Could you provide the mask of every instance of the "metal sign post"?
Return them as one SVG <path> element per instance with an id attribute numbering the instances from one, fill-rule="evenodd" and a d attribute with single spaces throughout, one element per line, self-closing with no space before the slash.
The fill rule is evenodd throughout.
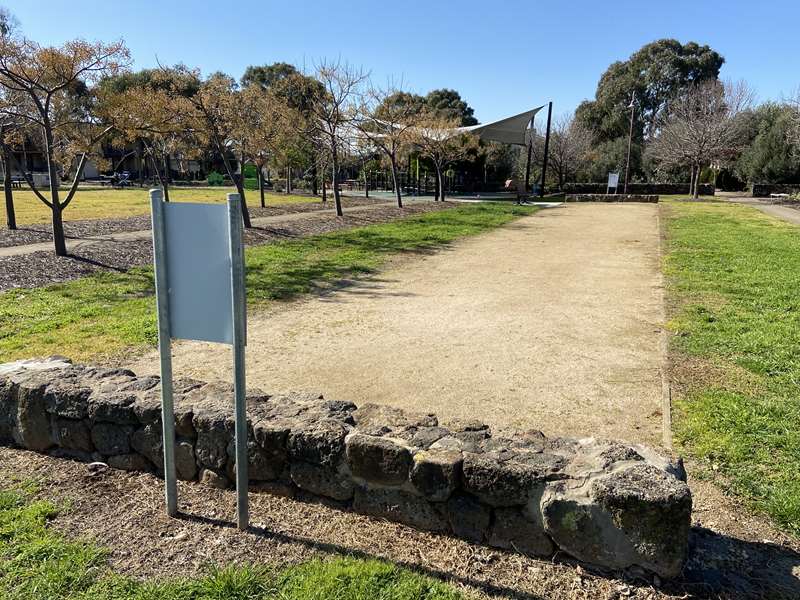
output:
<path id="1" fill-rule="evenodd" d="M 230 344 L 233 348 L 237 503 L 238 527 L 245 530 L 248 526 L 248 478 L 246 392 L 244 350 L 246 343 L 246 317 L 241 204 L 238 194 L 227 194 L 227 207 L 222 205 L 186 203 L 164 203 L 161 189 L 150 190 L 153 230 L 155 272 L 162 385 L 162 413 L 165 489 L 167 512 L 171 517 L 177 514 L 177 490 L 174 454 L 175 435 L 171 348 L 171 339 L 189 339 Z"/>

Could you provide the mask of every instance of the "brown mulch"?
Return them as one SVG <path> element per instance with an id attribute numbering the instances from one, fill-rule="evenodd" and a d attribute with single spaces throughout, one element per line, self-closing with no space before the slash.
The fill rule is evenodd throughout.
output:
<path id="1" fill-rule="evenodd" d="M 126 232 L 149 230 L 151 226 L 151 219 L 149 215 L 143 215 L 119 219 L 68 220 L 64 222 L 65 235 L 69 239 L 83 239 L 104 235 Z M 0 247 L 8 247 L 53 241 L 51 223 L 21 224 L 17 230 L 0 229 Z M 333 208 L 333 201 L 325 202 L 301 203 L 260 207 L 256 198 L 256 205 L 248 207 L 252 218 L 311 212 Z M 384 198 L 376 199 L 354 198 L 342 198 L 342 205 L 347 208 L 371 205 L 388 201 Z M 68 209 L 64 214 L 69 217 Z"/>
<path id="2" fill-rule="evenodd" d="M 80 278 L 97 271 L 125 271 L 133 267 L 152 264 L 152 243 L 147 240 L 129 241 L 107 241 L 88 244 L 81 249 L 79 254 L 66 257 L 57 257 L 50 251 L 39 251 L 23 255 L 0 258 L 0 291 L 24 287 L 36 287 Z M 251 246 L 298 238 L 379 223 L 389 222 L 417 214 L 451 208 L 453 203 L 436 203 L 412 204 L 403 209 L 388 206 L 359 211 L 355 209 L 339 218 L 327 213 L 305 218 L 278 223 L 263 227 L 253 227 L 245 232 L 245 244 Z"/>
<path id="3" fill-rule="evenodd" d="M 252 528 L 240 533 L 232 524 L 235 513 L 235 492 L 187 482 L 179 482 L 181 517 L 172 520 L 164 515 L 162 482 L 153 475 L 112 470 L 97 477 L 90 476 L 85 464 L 0 446 L 0 488 L 13 488 L 21 481 L 37 481 L 38 497 L 51 500 L 63 509 L 51 525 L 71 538 L 89 540 L 108 549 L 113 570 L 136 578 L 190 576 L 203 571 L 210 564 L 247 563 L 280 566 L 318 558 L 348 555 L 383 559 L 435 577 L 484 598 L 556 599 L 779 598 L 800 598 L 800 584 L 791 571 L 800 565 L 800 555 L 779 543 L 759 539 L 760 530 L 724 535 L 710 519 L 730 508 L 727 497 L 701 497 L 695 510 L 703 521 L 696 520 L 691 537 L 691 556 L 684 576 L 669 583 L 642 572 L 600 572 L 558 556 L 549 561 L 498 550 L 337 509 L 331 506 L 255 492 L 250 495 Z M 740 527 L 752 523 L 746 518 Z"/>

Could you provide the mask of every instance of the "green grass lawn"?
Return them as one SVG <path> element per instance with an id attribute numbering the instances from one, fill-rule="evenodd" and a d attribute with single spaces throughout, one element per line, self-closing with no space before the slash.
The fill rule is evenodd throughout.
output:
<path id="1" fill-rule="evenodd" d="M 101 272 L 85 278 L 43 288 L 13 290 L 0 294 L 0 362 L 41 355 L 62 354 L 77 360 L 87 360 L 155 346 L 157 339 L 152 268 L 139 268 L 126 273 Z M 462 237 L 478 234 L 502 225 L 520 216 L 533 213 L 535 208 L 504 204 L 471 204 L 443 211 L 427 213 L 396 222 L 376 225 L 251 248 L 246 250 L 247 292 L 251 309 L 268 301 L 289 299 L 350 275 L 370 273 L 379 268 L 389 256 L 402 252 L 434 249 Z"/>
<path id="2" fill-rule="evenodd" d="M 150 214 L 150 208 L 148 188 L 131 188 L 121 189 L 80 187 L 75 196 L 63 214 L 65 221 L 92 219 L 116 219 Z M 49 223 L 51 219 L 51 211 L 27 188 L 14 191 L 15 215 L 19 226 L 37 223 Z M 176 187 L 169 190 L 171 201 L 184 202 L 224 202 L 228 193 L 236 193 L 235 187 Z M 311 196 L 276 194 L 268 193 L 266 197 L 266 205 L 271 206 L 292 203 L 303 203 L 318 202 L 319 198 Z M 248 191 L 246 196 L 249 207 L 260 206 L 260 199 L 257 191 Z M 0 200 L 0 217 L 4 225 L 6 221 L 5 202 Z M 66 190 L 61 190 L 62 200 Z"/>
<path id="3" fill-rule="evenodd" d="M 384 562 L 349 558 L 338 558 L 326 561 L 318 560 L 282 569 L 246 566 L 209 567 L 203 577 L 144 581 L 119 576 L 108 566 L 105 551 L 89 543 L 67 540 L 47 526 L 48 520 L 56 514 L 56 507 L 48 502 L 30 500 L 24 491 L 0 489 L 0 597 L 6 600 L 326 600 L 458 600 L 464 597 L 446 584 Z"/>
<path id="4" fill-rule="evenodd" d="M 676 439 L 689 453 L 708 461 L 712 469 L 720 472 L 731 489 L 745 497 L 758 509 L 768 513 L 784 529 L 800 534 L 800 329 L 800 229 L 767 216 L 750 207 L 732 204 L 675 202 L 666 205 L 668 240 L 666 266 L 671 300 L 677 305 L 670 326 L 675 333 L 672 348 L 683 390 L 675 404 Z"/>

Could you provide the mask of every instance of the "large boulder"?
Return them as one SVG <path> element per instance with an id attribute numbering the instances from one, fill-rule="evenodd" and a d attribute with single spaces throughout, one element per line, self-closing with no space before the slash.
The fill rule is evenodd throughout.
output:
<path id="1" fill-rule="evenodd" d="M 354 476 L 369 482 L 387 485 L 397 485 L 402 484 L 407 480 L 412 463 L 412 457 L 408 448 L 393 440 L 386 438 L 356 433 L 348 436 L 346 440 L 346 448 L 347 462 L 351 472 Z"/>
<path id="2" fill-rule="evenodd" d="M 477 543 L 485 542 L 491 520 L 491 508 L 483 504 L 473 497 L 467 494 L 456 494 L 449 499 L 446 505 L 448 519 L 453 533 L 458 537 Z"/>
<path id="3" fill-rule="evenodd" d="M 401 490 L 396 489 L 357 487 L 354 496 L 353 507 L 356 512 L 376 517 L 403 523 L 420 529 L 432 531 L 447 531 L 450 526 L 442 506 L 431 503 L 420 497 Z"/>
<path id="4" fill-rule="evenodd" d="M 45 370 L 38 371 L 24 371 L 13 374 L 11 380 L 13 387 L 13 402 L 16 408 L 15 425 L 12 433 L 15 442 L 26 449 L 44 452 L 54 445 L 50 428 L 50 418 L 46 410 L 44 394 L 53 374 Z"/>
<path id="5" fill-rule="evenodd" d="M 343 458 L 345 450 L 345 439 L 350 430 L 349 426 L 335 419 L 326 418 L 316 421 L 304 422 L 291 430 L 287 439 L 287 448 L 291 459 L 318 465 L 331 466 L 337 466 Z"/>
<path id="6" fill-rule="evenodd" d="M 546 482 L 558 476 L 565 465 L 565 458 L 554 454 L 542 453 L 484 452 L 486 453 L 465 453 L 463 465 L 463 480 L 465 490 L 473 494 L 483 501 L 493 506 L 501 507 L 527 504 L 532 495 L 542 488 Z"/>
<path id="7" fill-rule="evenodd" d="M 688 486 L 672 475 L 650 464 L 634 460 L 628 464 L 610 472 L 599 472 L 585 480 L 561 481 L 550 485 L 543 495 L 540 506 L 545 531 L 560 549 L 581 560 L 611 568 L 624 568 L 637 565 L 665 577 L 673 577 L 679 574 L 686 557 L 692 502 Z"/>
<path id="8" fill-rule="evenodd" d="M 410 475 L 410 481 L 417 491 L 431 501 L 446 501 L 451 495 L 461 485 L 461 474 L 463 459 L 461 451 L 445 450 L 429 450 L 417 452 L 413 458 L 413 465 Z"/>
<path id="9" fill-rule="evenodd" d="M 292 482 L 300 488 L 312 493 L 339 501 L 347 501 L 353 497 L 354 485 L 348 475 L 332 468 L 301 462 L 291 464 L 290 474 Z"/>
<path id="10" fill-rule="evenodd" d="M 118 425 L 111 423 L 100 422 L 95 424 L 91 430 L 91 439 L 97 451 L 104 455 L 113 455 L 126 454 L 130 452 L 130 436 L 133 431 L 133 427 L 129 425 Z"/>
<path id="11" fill-rule="evenodd" d="M 554 551 L 553 543 L 545 531 L 540 519 L 527 517 L 520 508 L 497 508 L 494 512 L 494 521 L 488 539 L 489 545 L 500 548 L 517 551 L 536 556 L 551 556 Z"/>

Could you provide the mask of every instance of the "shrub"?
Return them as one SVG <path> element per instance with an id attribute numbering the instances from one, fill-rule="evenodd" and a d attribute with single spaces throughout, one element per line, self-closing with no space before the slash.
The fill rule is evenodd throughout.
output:
<path id="1" fill-rule="evenodd" d="M 215 171 L 211 171 L 207 177 L 207 182 L 209 186 L 219 186 L 223 185 L 224 181 L 224 177 L 219 173 Z"/>

